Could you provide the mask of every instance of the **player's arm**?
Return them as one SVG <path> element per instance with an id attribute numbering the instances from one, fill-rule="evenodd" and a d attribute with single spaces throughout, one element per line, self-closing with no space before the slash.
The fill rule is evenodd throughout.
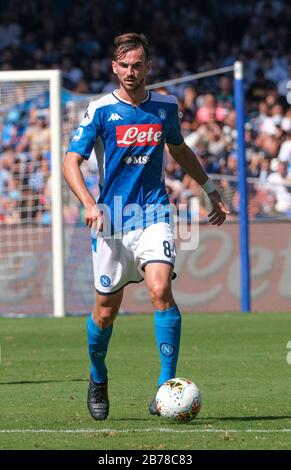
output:
<path id="1" fill-rule="evenodd" d="M 226 214 L 230 213 L 225 207 L 217 190 L 200 163 L 194 152 L 183 142 L 179 145 L 167 144 L 171 155 L 174 159 L 183 169 L 190 176 L 206 191 L 213 207 L 212 211 L 208 214 L 209 222 L 213 225 L 220 225 L 226 220 Z"/>
<path id="2" fill-rule="evenodd" d="M 97 205 L 93 196 L 89 191 L 84 180 L 80 167 L 84 159 L 81 155 L 75 152 L 68 152 L 65 157 L 63 163 L 63 174 L 69 186 L 74 193 L 83 205 L 85 209 L 85 222 L 90 228 L 95 222 L 97 225 L 97 231 L 101 228 L 102 220 L 102 214 Z"/>

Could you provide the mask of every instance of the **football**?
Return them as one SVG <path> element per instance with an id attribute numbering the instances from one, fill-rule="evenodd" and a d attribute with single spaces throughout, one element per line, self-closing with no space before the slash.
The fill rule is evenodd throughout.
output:
<path id="1" fill-rule="evenodd" d="M 167 381 L 161 385 L 156 394 L 156 402 L 157 410 L 160 416 L 180 422 L 188 422 L 194 419 L 200 411 L 202 405 L 201 394 L 199 389 L 196 384 L 189 380 L 184 378 L 174 378 Z"/>

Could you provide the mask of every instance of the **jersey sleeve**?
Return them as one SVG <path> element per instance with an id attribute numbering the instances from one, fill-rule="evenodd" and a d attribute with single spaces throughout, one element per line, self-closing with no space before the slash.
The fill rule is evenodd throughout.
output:
<path id="1" fill-rule="evenodd" d="M 83 158 L 88 159 L 94 147 L 94 145 L 100 133 L 101 126 L 100 121 L 100 114 L 96 108 L 93 103 L 90 103 L 85 114 L 83 119 L 80 124 L 78 128 L 75 130 L 68 148 L 68 152 L 75 152 L 81 155 Z"/>
<path id="2" fill-rule="evenodd" d="M 174 145 L 178 145 L 184 142 L 184 139 L 181 133 L 179 121 L 178 110 L 178 105 L 174 103 L 173 108 L 174 108 L 171 114 L 170 124 L 169 127 L 168 131 L 166 135 L 166 143 L 172 144 Z"/>

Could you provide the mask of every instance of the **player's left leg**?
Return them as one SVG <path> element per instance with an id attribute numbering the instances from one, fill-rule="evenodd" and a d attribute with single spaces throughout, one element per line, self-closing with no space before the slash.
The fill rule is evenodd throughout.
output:
<path id="1" fill-rule="evenodd" d="M 159 352 L 161 365 L 161 369 L 158 381 L 158 387 L 164 382 L 176 376 L 176 369 L 179 352 L 181 328 L 181 316 L 172 294 L 171 283 L 173 271 L 173 267 L 169 264 L 161 263 L 150 263 L 145 266 L 145 278 L 150 298 L 155 310 L 154 314 L 155 332 L 156 340 Z M 149 409 L 150 413 L 154 415 L 158 414 L 156 407 L 156 401 L 154 397 L 150 404 Z"/>
<path id="2" fill-rule="evenodd" d="M 169 264 L 156 262 L 152 262 L 145 265 L 145 279 L 149 295 L 155 311 L 154 313 L 155 333 L 160 356 L 161 368 L 160 375 L 158 381 L 158 387 L 167 380 L 175 377 L 180 345 L 181 321 L 181 317 L 179 309 L 175 302 L 172 292 L 171 283 L 173 271 L 173 267 Z"/>
<path id="3" fill-rule="evenodd" d="M 112 331 L 113 324 L 120 307 L 123 295 L 123 289 L 115 293 L 107 295 L 102 295 L 96 292 L 96 302 L 92 313 L 89 317 L 87 322 L 88 344 L 89 354 L 91 366 L 90 374 L 95 383 L 103 383 L 107 381 L 107 369 L 105 365 L 105 359 Z"/>
<path id="4" fill-rule="evenodd" d="M 92 417 L 97 420 L 103 420 L 107 418 L 109 410 L 108 388 L 107 369 L 105 364 L 105 360 L 109 343 L 111 336 L 113 323 L 119 310 L 121 304 L 123 293 L 123 288 L 119 292 L 107 295 L 96 294 L 96 301 L 92 315 L 89 316 L 87 323 L 88 347 L 90 362 L 90 377 L 87 400 L 88 409 Z"/>

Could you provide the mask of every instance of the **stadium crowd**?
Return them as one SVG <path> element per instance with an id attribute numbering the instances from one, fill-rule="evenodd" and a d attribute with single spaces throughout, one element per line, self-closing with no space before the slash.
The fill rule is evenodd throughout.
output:
<path id="1" fill-rule="evenodd" d="M 246 120 L 245 130 L 249 183 L 249 216 L 254 219 L 273 216 L 291 217 L 291 140 L 291 109 L 288 99 L 288 81 L 291 89 L 291 55 L 290 50 L 291 4 L 282 0 L 238 1 L 224 1 L 222 10 L 217 11 L 213 4 L 222 5 L 222 2 L 197 2 L 173 0 L 130 1 L 116 1 L 109 4 L 103 0 L 56 2 L 54 8 L 49 0 L 11 0 L 1 16 L 0 33 L 0 70 L 61 68 L 63 75 L 63 87 L 71 93 L 71 98 L 64 100 L 64 146 L 68 143 L 71 132 L 78 124 L 80 114 L 71 112 L 76 94 L 95 95 L 112 91 L 116 86 L 115 76 L 111 71 L 111 50 L 109 45 L 116 34 L 129 30 L 143 31 L 149 38 L 152 50 L 152 71 L 149 81 L 154 82 L 232 65 L 236 59 L 243 60 L 245 70 Z M 50 133 L 48 99 L 44 92 L 35 97 L 28 96 L 26 88 L 20 84 L 7 91 L 7 96 L 13 95 L 14 105 L 7 99 L 0 102 L 0 224 L 35 223 L 50 224 Z M 212 175 L 235 219 L 239 210 L 239 195 L 237 191 L 238 160 L 237 155 L 232 73 L 157 90 L 163 93 L 173 93 L 178 97 L 181 127 L 187 144 L 195 150 L 208 173 Z M 203 190 L 166 154 L 165 178 L 170 201 L 177 204 L 199 199 L 202 220 L 206 212 Z M 65 206 L 65 221 L 76 224 L 82 220 L 80 207 L 68 199 Z M 97 169 L 92 162 L 85 170 L 86 182 L 94 188 Z M 206 12 L 205 5 L 212 4 L 212 9 Z"/>

